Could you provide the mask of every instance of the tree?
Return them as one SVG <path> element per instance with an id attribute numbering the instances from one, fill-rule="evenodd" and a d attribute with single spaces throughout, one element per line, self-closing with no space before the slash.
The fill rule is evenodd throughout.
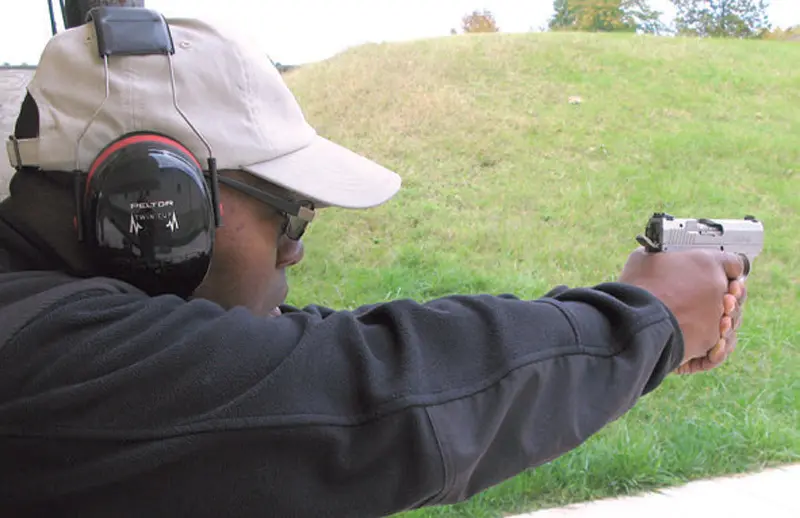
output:
<path id="1" fill-rule="evenodd" d="M 566 29 L 573 28 L 576 22 L 575 14 L 570 8 L 568 0 L 554 0 L 554 14 L 548 22 L 548 26 L 551 30 Z"/>
<path id="2" fill-rule="evenodd" d="M 758 38 L 767 30 L 771 28 L 768 19 L 767 10 L 769 6 L 769 0 L 670 0 L 676 9 L 675 23 L 678 34 L 699 37 Z"/>
<path id="3" fill-rule="evenodd" d="M 635 22 L 624 12 L 622 0 L 570 0 L 574 5 L 576 19 L 576 23 L 578 30 L 597 32 L 632 32 L 636 30 Z"/>
<path id="4" fill-rule="evenodd" d="M 668 28 L 662 21 L 663 13 L 652 8 L 647 0 L 626 0 L 622 2 L 622 9 L 625 14 L 636 26 L 636 30 L 641 33 L 659 35 L 670 32 Z"/>
<path id="5" fill-rule="evenodd" d="M 475 10 L 471 14 L 465 15 L 462 19 L 462 28 L 465 33 L 492 32 L 499 32 L 499 29 L 496 24 L 493 14 L 487 10 L 479 11 Z"/>
<path id="6" fill-rule="evenodd" d="M 767 29 L 763 30 L 760 36 L 763 39 L 770 40 L 793 41 L 800 41 L 800 26 L 790 26 L 789 28 L 783 29 L 779 27 L 772 30 Z"/>
<path id="7" fill-rule="evenodd" d="M 554 0 L 554 14 L 550 21 L 549 26 L 551 30 L 561 29 L 591 32 L 638 32 L 656 34 L 666 32 L 666 27 L 661 21 L 662 13 L 651 8 L 647 0 Z"/>

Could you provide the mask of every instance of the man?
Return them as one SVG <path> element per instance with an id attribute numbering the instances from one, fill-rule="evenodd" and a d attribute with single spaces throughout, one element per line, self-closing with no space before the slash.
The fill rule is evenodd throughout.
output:
<path id="1" fill-rule="evenodd" d="M 9 198 L 0 206 L 0 508 L 4 516 L 382 516 L 421 506 L 457 503 L 528 468 L 558 458 L 628 410 L 672 372 L 700 372 L 718 366 L 734 348 L 745 295 L 741 263 L 726 254 L 632 252 L 618 282 L 580 288 L 558 287 L 539 300 L 520 300 L 510 295 L 451 296 L 423 303 L 403 299 L 347 311 L 286 306 L 286 270 L 304 258 L 300 236 L 319 207 L 367 208 L 386 202 L 400 189 L 395 173 L 319 137 L 306 123 L 297 104 L 266 55 L 198 20 L 170 20 L 174 85 L 165 55 L 111 55 L 107 75 L 91 23 L 54 36 L 45 50 L 10 142 L 9 159 L 17 169 Z M 148 260 L 133 257 L 135 241 L 155 255 L 163 249 L 137 239 L 141 231 L 166 215 L 151 240 L 170 239 L 188 225 L 160 206 L 175 207 L 148 194 L 149 189 L 180 189 L 182 197 L 187 186 L 220 202 L 223 225 L 215 231 L 212 262 L 186 297 L 164 292 L 155 281 L 146 288 L 99 273 L 89 237 L 126 252 L 122 278 Z M 134 153 L 106 167 L 103 157 L 127 134 L 148 130 L 170 138 L 186 147 Z M 94 192 L 96 208 L 116 196 L 108 185 L 141 182 L 130 211 L 97 219 L 99 231 L 76 198 Z M 213 189 L 179 181 L 181 189 L 166 184 L 213 153 L 219 171 L 219 199 Z M 171 254 L 201 242 L 192 260 L 204 259 L 202 231 L 165 247 Z M 85 188 L 74 190 L 75 168 L 87 174 Z M 124 169 L 130 156 L 140 161 L 141 171 Z M 207 220 L 186 209 L 191 224 Z M 147 271 L 168 284 L 176 277 Z M 215 167 L 202 172 L 213 185 Z"/>

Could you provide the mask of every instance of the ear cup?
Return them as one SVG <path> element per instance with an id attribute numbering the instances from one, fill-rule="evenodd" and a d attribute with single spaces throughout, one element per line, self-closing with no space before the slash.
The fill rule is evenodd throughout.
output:
<path id="1" fill-rule="evenodd" d="M 85 240 L 99 273 L 131 283 L 151 295 L 170 293 L 187 298 L 206 277 L 210 264 L 216 228 L 212 195 L 197 159 L 181 144 L 164 136 L 152 134 L 132 134 L 115 141 L 102 151 L 89 169 L 82 205 Z"/>

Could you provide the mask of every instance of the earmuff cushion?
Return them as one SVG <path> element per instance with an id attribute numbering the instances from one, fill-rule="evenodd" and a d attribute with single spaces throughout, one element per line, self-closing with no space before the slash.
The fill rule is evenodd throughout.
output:
<path id="1" fill-rule="evenodd" d="M 215 230 L 214 208 L 211 193 L 198 160 L 180 143 L 163 135 L 145 133 L 127 135 L 110 144 L 98 156 L 88 171 L 82 205 L 85 240 L 97 267 L 103 274 L 127 281 L 151 294 L 173 293 L 187 298 L 204 279 L 210 266 Z"/>

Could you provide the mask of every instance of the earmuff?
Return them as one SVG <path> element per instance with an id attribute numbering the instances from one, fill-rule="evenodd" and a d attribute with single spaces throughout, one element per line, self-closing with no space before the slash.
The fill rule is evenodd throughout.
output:
<path id="1" fill-rule="evenodd" d="M 153 133 L 130 133 L 107 145 L 93 161 L 88 171 L 76 182 L 75 193 L 78 210 L 76 225 L 80 239 L 88 249 L 100 274 L 126 281 L 153 295 L 170 293 L 187 298 L 204 279 L 209 269 L 219 217 L 216 189 L 208 184 L 199 161 L 183 144 L 169 137 Z"/>
<path id="2" fill-rule="evenodd" d="M 199 161 L 188 148 L 174 138 L 153 132 L 136 132 L 123 135 L 106 146 L 96 157 L 86 171 L 79 170 L 77 162 L 74 189 L 78 238 L 87 248 L 99 274 L 126 281 L 151 295 L 170 293 L 187 299 L 205 278 L 211 263 L 216 229 L 221 223 L 216 162 L 210 146 L 178 106 L 172 59 L 175 49 L 169 27 L 164 17 L 154 10 L 105 6 L 92 9 L 87 17 L 95 26 L 99 56 L 103 61 L 107 95 L 76 142 L 76 157 L 84 136 L 109 97 L 109 56 L 164 55 L 169 65 L 173 107 L 208 150 L 208 182 Z"/>

